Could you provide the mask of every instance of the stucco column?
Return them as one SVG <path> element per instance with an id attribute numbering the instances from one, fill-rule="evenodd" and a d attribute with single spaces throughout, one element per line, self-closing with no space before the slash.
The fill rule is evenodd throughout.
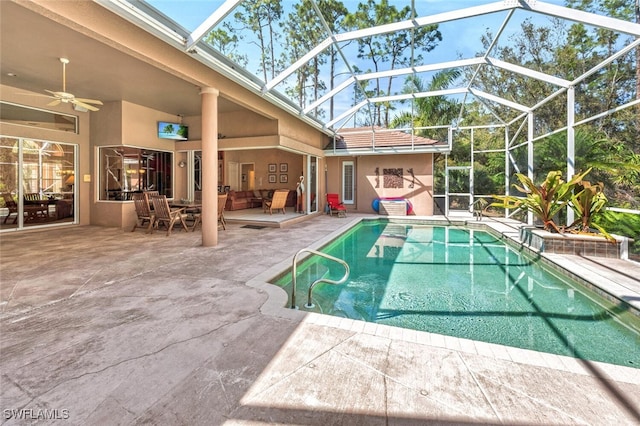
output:
<path id="1" fill-rule="evenodd" d="M 202 115 L 202 225 L 202 245 L 206 247 L 216 246 L 218 242 L 218 227 L 217 216 L 218 202 L 217 197 L 218 175 L 218 100 L 219 90 L 210 87 L 201 89 Z"/>

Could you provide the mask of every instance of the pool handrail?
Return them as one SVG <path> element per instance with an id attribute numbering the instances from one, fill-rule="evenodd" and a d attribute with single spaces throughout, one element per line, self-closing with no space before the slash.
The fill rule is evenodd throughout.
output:
<path id="1" fill-rule="evenodd" d="M 309 286 L 308 295 L 308 303 L 304 306 L 307 308 L 312 308 L 315 306 L 311 303 L 312 291 L 314 286 L 321 282 L 338 285 L 343 283 L 348 279 L 350 272 L 349 265 L 343 260 L 319 251 L 307 248 L 305 248 L 298 251 L 294 256 L 292 263 L 292 281 L 291 304 L 291 309 L 298 309 L 295 303 L 296 303 L 297 268 L 298 256 L 305 252 L 320 256 L 338 263 L 345 267 L 345 274 L 341 279 L 336 281 L 325 278 L 320 278 L 316 280 Z"/>

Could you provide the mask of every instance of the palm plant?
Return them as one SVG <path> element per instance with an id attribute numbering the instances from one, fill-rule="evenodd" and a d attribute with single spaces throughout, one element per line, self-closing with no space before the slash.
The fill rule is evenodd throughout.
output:
<path id="1" fill-rule="evenodd" d="M 444 96 L 428 96 L 415 98 L 413 111 L 405 111 L 397 115 L 390 123 L 390 128 L 397 128 L 406 126 L 423 127 L 421 126 L 449 125 L 454 121 L 459 112 L 460 106 L 455 100 L 451 100 Z M 411 76 L 407 78 L 403 91 L 403 93 L 418 93 L 431 92 L 446 89 L 461 76 L 461 70 L 455 69 L 449 69 L 436 73 L 428 83 L 416 76 Z M 422 136 L 427 136 L 425 130 L 418 132 Z"/>

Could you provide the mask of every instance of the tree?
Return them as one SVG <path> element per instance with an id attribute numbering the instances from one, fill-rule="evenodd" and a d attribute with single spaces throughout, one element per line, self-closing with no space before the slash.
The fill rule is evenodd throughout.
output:
<path id="1" fill-rule="evenodd" d="M 364 70 L 377 72 L 382 69 L 383 64 L 392 70 L 401 67 L 406 67 L 421 60 L 421 54 L 433 50 L 442 39 L 437 24 L 404 31 L 396 31 L 376 36 L 365 37 L 358 40 L 358 58 L 367 60 L 373 64 L 373 69 Z M 407 6 L 399 10 L 387 0 L 367 0 L 367 2 L 359 4 L 356 12 L 349 14 L 345 20 L 345 25 L 354 30 L 363 29 L 413 18 L 415 13 L 411 7 Z M 372 124 L 389 127 L 391 105 L 378 103 L 373 109 Z M 386 81 L 386 88 L 382 87 L 385 81 L 379 77 L 367 83 L 367 87 L 373 85 L 372 93 L 376 96 L 388 95 L 392 93 L 393 77 L 388 77 Z"/>
<path id="2" fill-rule="evenodd" d="M 529 20 L 525 20 L 521 26 L 521 32 L 515 34 L 508 39 L 509 43 L 494 48 L 492 56 L 509 63 L 517 64 L 531 69 L 553 75 L 561 75 L 561 71 L 555 68 L 554 57 L 554 51 L 558 44 L 558 39 L 562 37 L 563 26 L 560 20 L 554 20 L 555 27 L 536 26 Z M 538 103 L 542 97 L 552 93 L 557 87 L 539 80 L 528 78 L 498 67 L 483 66 L 474 81 L 474 86 L 486 92 L 523 105 L 532 106 Z M 566 103 L 557 103 L 547 107 L 541 111 L 536 111 L 536 116 L 538 131 L 542 132 L 561 127 L 566 123 L 565 116 L 565 109 Z M 502 105 L 493 105 L 495 113 L 507 121 L 516 117 L 519 112 Z M 480 37 L 485 51 L 490 47 L 493 39 L 493 34 L 488 31 Z M 467 70 L 468 78 L 472 77 L 473 70 Z M 478 52 L 477 56 L 482 56 L 485 52 Z"/>
<path id="3" fill-rule="evenodd" d="M 206 42 L 225 56 L 235 62 L 242 67 L 246 67 L 248 63 L 248 58 L 246 54 L 239 53 L 239 43 L 241 38 L 228 22 L 222 23 L 222 28 L 216 28 L 209 33 L 206 38 Z"/>
<path id="4" fill-rule="evenodd" d="M 390 123 L 390 127 L 395 128 L 408 126 L 419 127 L 443 125 L 452 125 L 457 117 L 460 109 L 459 103 L 444 96 L 416 97 L 411 111 L 405 111 L 397 115 Z M 458 69 L 446 69 L 435 74 L 428 84 L 414 75 L 408 77 L 405 82 L 403 93 L 418 93 L 429 92 L 446 89 L 461 76 L 462 72 Z M 424 129 L 416 133 L 421 136 L 437 138 L 432 134 L 433 130 L 428 130 Z"/>
<path id="5" fill-rule="evenodd" d="M 325 22 L 332 33 L 337 33 L 344 29 L 345 19 L 349 12 L 343 3 L 337 0 L 320 0 L 317 2 L 318 7 L 322 14 Z M 335 67 L 338 57 L 338 53 L 335 46 L 331 45 L 326 53 L 330 67 L 329 74 L 329 90 L 333 90 L 335 86 L 336 69 Z M 334 100 L 333 96 L 330 100 L 330 105 L 329 118 L 334 119 Z"/>
<path id="6" fill-rule="evenodd" d="M 567 5 L 582 10 L 614 17 L 622 20 L 635 22 L 640 24 L 640 0 L 636 0 L 632 2 L 628 0 L 567 0 Z M 640 100 L 640 46 L 635 49 L 635 66 L 632 60 L 625 60 L 626 67 L 631 70 L 635 69 L 635 80 L 631 79 L 625 84 L 618 82 L 617 87 L 621 92 L 625 92 L 631 99 L 635 91 L 635 98 Z M 598 30 L 587 33 L 586 37 L 593 44 L 602 46 L 606 45 L 610 47 L 617 41 L 619 36 L 613 35 L 607 30 Z M 629 120 L 635 126 L 636 141 L 638 141 L 637 135 L 640 133 L 640 108 L 636 107 Z M 634 149 L 635 152 L 639 152 L 640 146 L 640 142 L 636 142 Z"/>
<path id="7" fill-rule="evenodd" d="M 290 62 L 294 62 L 311 50 L 326 38 L 340 29 L 342 21 L 348 12 L 342 3 L 334 0 L 323 0 L 317 1 L 318 9 L 323 16 L 326 27 L 318 16 L 310 0 L 303 0 L 294 6 L 293 10 L 289 15 L 289 25 L 286 33 L 287 39 L 287 52 Z M 301 107 L 312 101 L 318 100 L 322 91 L 326 89 L 326 82 L 321 79 L 322 66 L 329 62 L 330 66 L 329 77 L 330 86 L 332 90 L 335 71 L 336 51 L 333 47 L 317 55 L 307 64 L 299 68 L 296 72 L 296 85 L 287 89 L 288 93 L 297 98 Z M 333 117 L 333 99 L 331 99 L 330 116 Z M 321 115 L 322 111 L 317 111 L 315 115 Z M 304 37 L 299 36 L 304 33 Z"/>
<path id="8" fill-rule="evenodd" d="M 576 79 L 602 62 L 631 39 L 608 30 L 592 29 L 578 23 L 568 25 L 560 20 L 554 19 L 547 25 L 537 26 L 526 20 L 522 25 L 522 33 L 511 37 L 508 44 L 495 48 L 492 54 L 499 59 L 570 80 Z M 605 184 L 607 195 L 613 204 L 636 199 L 640 193 L 632 183 L 635 168 L 628 162 L 640 153 L 640 139 L 638 106 L 605 116 L 575 128 L 576 167 L 593 167 L 593 174 Z M 628 102 L 637 96 L 636 62 L 631 54 L 617 59 L 596 72 L 576 87 L 576 120 L 593 116 Z M 524 78 L 494 67 L 483 67 L 474 84 L 485 91 L 525 105 L 533 105 L 556 88 L 537 80 Z M 563 169 L 566 163 L 566 132 L 561 132 L 534 143 L 534 170 L 539 176 L 550 170 Z M 566 97 L 558 96 L 551 102 L 534 112 L 535 124 L 534 135 L 540 135 L 566 126 Z M 624 19 L 631 20 L 633 9 L 628 1 L 616 0 L 567 1 L 569 6 Z M 512 118 L 516 113 L 498 105 L 497 109 L 503 117 Z M 519 162 L 526 157 L 526 148 L 510 153 Z M 489 45 L 492 35 L 488 33 L 482 38 L 485 46 Z"/>
<path id="9" fill-rule="evenodd" d="M 248 30 L 257 37 L 257 41 L 251 41 L 259 48 L 260 56 L 260 65 L 259 69 L 263 74 L 263 78 L 265 82 L 275 77 L 281 69 L 282 65 L 276 58 L 275 45 L 280 42 L 280 34 L 276 28 L 282 26 L 281 21 L 283 10 L 282 5 L 280 0 L 255 0 L 251 2 L 242 2 L 234 14 L 234 18 L 242 25 L 244 29 Z"/>
<path id="10" fill-rule="evenodd" d="M 318 20 L 310 0 L 305 0 L 294 5 L 293 11 L 289 15 L 289 25 L 286 33 L 287 39 L 287 48 L 288 60 L 292 63 L 296 61 L 316 46 L 323 38 L 327 37 L 326 31 Z M 320 66 L 324 61 L 320 55 L 317 55 L 312 58 L 311 62 L 298 68 L 296 72 L 296 84 L 287 88 L 287 92 L 291 97 L 297 98 L 300 108 L 304 107 L 307 102 L 307 89 L 311 88 L 317 96 L 318 91 L 320 84 L 318 80 L 318 76 L 320 71 Z M 306 35 L 300 38 L 300 34 Z"/>

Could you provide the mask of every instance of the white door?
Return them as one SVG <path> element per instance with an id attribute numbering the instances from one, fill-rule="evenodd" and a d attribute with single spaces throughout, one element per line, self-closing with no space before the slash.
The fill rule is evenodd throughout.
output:
<path id="1" fill-rule="evenodd" d="M 457 166 L 451 167 L 447 166 L 445 176 L 446 214 L 448 215 L 450 211 L 464 211 L 471 212 L 473 200 L 472 187 L 473 169 L 469 166 Z"/>
<path id="2" fill-rule="evenodd" d="M 237 162 L 233 162 L 229 161 L 227 169 L 227 180 L 228 184 L 232 190 L 239 191 L 240 189 L 240 180 L 239 165 Z"/>

